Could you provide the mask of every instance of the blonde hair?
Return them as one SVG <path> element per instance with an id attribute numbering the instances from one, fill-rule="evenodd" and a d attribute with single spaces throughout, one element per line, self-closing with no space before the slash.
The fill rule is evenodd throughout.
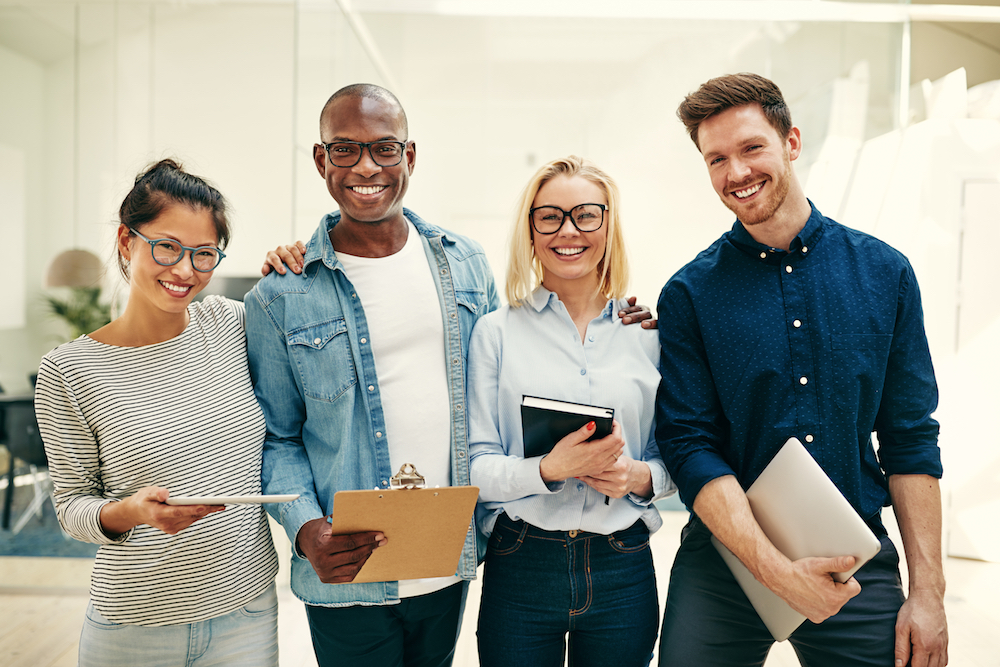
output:
<path id="1" fill-rule="evenodd" d="M 559 176 L 584 178 L 600 186 L 606 194 L 608 209 L 606 213 L 607 236 L 604 256 L 596 267 L 601 276 L 598 290 L 606 298 L 623 298 L 628 285 L 629 267 L 620 224 L 620 193 L 613 179 L 590 161 L 580 157 L 572 155 L 546 163 L 531 178 L 518 199 L 509 245 L 510 250 L 506 275 L 506 297 L 511 307 L 520 307 L 524 301 L 544 279 L 544 268 L 534 252 L 530 219 L 530 210 L 539 189 L 551 180 Z"/>

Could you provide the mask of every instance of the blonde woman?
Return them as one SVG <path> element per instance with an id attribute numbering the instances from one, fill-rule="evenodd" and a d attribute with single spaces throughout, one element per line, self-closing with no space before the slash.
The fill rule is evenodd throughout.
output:
<path id="1" fill-rule="evenodd" d="M 658 627 L 658 601 L 648 538 L 662 523 L 652 501 L 674 490 L 654 442 L 653 404 L 659 380 L 657 336 L 644 328 L 624 326 L 620 317 L 629 274 L 622 236 L 618 187 L 610 177 L 587 160 L 572 156 L 543 165 L 521 194 L 511 237 L 506 293 L 509 305 L 480 319 L 473 332 L 469 355 L 471 483 L 480 487 L 477 525 L 489 538 L 478 629 L 481 665 L 563 665 L 568 634 L 570 665 L 647 665 L 650 659 Z M 615 409 L 615 421 L 611 435 L 587 442 L 595 426 L 591 423 L 559 440 L 547 455 L 525 458 L 519 408 L 523 394 Z"/>

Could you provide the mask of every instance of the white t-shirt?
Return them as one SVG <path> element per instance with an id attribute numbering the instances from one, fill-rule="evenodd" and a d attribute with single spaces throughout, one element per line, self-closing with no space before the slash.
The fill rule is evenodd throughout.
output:
<path id="1" fill-rule="evenodd" d="M 394 474 L 405 463 L 412 463 L 430 486 L 447 486 L 451 484 L 450 403 L 446 372 L 444 328 L 437 288 L 418 232 L 409 222 L 407 239 L 401 251 L 387 257 L 369 258 L 336 253 L 362 304 L 367 322 L 382 403 L 391 466 Z M 441 578 L 399 581 L 399 597 L 410 597 L 430 593 L 460 581 L 456 576 Z"/>

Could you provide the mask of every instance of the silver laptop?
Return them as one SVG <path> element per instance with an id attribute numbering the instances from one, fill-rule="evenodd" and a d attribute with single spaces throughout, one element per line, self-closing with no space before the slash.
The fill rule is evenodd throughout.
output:
<path id="1" fill-rule="evenodd" d="M 779 551 L 792 560 L 807 557 L 833 557 L 852 554 L 857 560 L 849 572 L 832 574 L 837 581 L 845 582 L 861 567 L 877 554 L 880 548 L 879 540 L 797 438 L 790 437 L 746 493 L 754 516 L 765 534 Z M 775 640 L 784 641 L 806 618 L 758 581 L 734 554 L 713 536 L 711 540 Z"/>

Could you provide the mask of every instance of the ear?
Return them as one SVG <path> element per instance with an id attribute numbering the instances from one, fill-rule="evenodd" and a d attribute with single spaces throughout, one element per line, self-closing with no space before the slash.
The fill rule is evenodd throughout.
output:
<path id="1" fill-rule="evenodd" d="M 314 144 L 313 151 L 314 163 L 320 176 L 326 179 L 326 169 L 328 165 L 326 152 L 324 148 L 321 144 Z"/>
<path id="2" fill-rule="evenodd" d="M 415 141 L 409 141 L 405 150 L 405 157 L 408 167 L 408 173 L 412 174 L 415 166 L 416 154 L 416 146 Z"/>
<path id="3" fill-rule="evenodd" d="M 124 224 L 120 224 L 117 233 L 117 250 L 120 256 L 127 261 L 130 261 L 131 249 L 131 242 L 134 240 L 130 233 L 130 229 Z"/>
<path id="4" fill-rule="evenodd" d="M 790 161 L 793 161 L 797 159 L 801 153 L 802 147 L 801 136 L 799 128 L 793 126 L 789 132 L 789 134 L 786 140 L 788 144 Z"/>

